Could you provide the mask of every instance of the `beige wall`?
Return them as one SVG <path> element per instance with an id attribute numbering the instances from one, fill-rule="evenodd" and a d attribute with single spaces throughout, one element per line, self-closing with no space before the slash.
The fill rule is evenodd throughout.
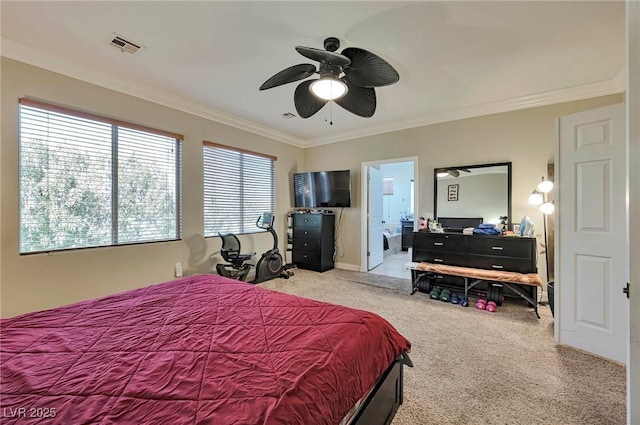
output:
<path id="1" fill-rule="evenodd" d="M 219 250 L 219 238 L 202 239 L 202 139 L 278 156 L 276 167 L 277 213 L 281 218 L 278 233 L 284 236 L 284 215 L 291 205 L 290 174 L 295 171 L 351 169 L 353 176 L 352 208 L 344 209 L 338 240 L 338 261 L 339 266 L 357 268 L 360 264 L 360 213 L 361 162 L 418 156 L 418 199 L 416 215 L 429 215 L 433 210 L 433 168 L 509 161 L 513 162 L 513 217 L 517 222 L 525 213 L 531 215 L 540 233 L 542 214 L 527 204 L 527 198 L 541 177 L 546 174 L 546 164 L 553 159 L 554 119 L 563 115 L 623 101 L 622 94 L 421 127 L 305 149 L 301 149 L 263 137 L 8 59 L 1 58 L 1 160 L 0 273 L 2 317 L 48 308 L 151 284 L 170 279 L 176 262 L 182 262 L 187 273 L 208 272 L 219 257 L 208 259 Z M 183 185 L 183 241 L 22 256 L 18 255 L 18 188 L 17 99 L 23 96 L 29 96 L 185 135 Z M 272 243 L 268 235 L 254 235 L 241 238 L 246 250 L 262 252 Z M 544 260 L 541 256 L 540 273 L 545 276 Z M 281 235 L 281 250 L 285 243 Z"/>
<path id="2" fill-rule="evenodd" d="M 339 253 L 338 261 L 342 267 L 355 268 L 360 266 L 361 250 L 361 163 L 414 156 L 418 156 L 418 199 L 416 216 L 433 216 L 433 168 L 512 161 L 512 221 L 517 222 L 527 213 L 533 220 L 538 234 L 542 234 L 542 215 L 537 208 L 528 205 L 528 198 L 542 176 L 546 176 L 547 163 L 553 161 L 555 137 L 555 118 L 572 113 L 623 101 L 622 94 L 455 121 L 356 139 L 336 144 L 331 144 L 305 149 L 305 163 L 311 171 L 326 169 L 350 169 L 355 175 L 352 198 L 352 208 L 345 210 L 345 219 L 338 237 L 343 246 Z M 541 277 L 546 276 L 544 256 L 540 256 L 538 264 Z"/>
<path id="3" fill-rule="evenodd" d="M 202 141 L 207 140 L 277 156 L 276 173 L 278 232 L 283 235 L 285 231 L 284 217 L 291 204 L 290 173 L 301 170 L 303 162 L 303 150 L 299 148 L 198 117 L 18 62 L 3 57 L 1 61 L 1 187 L 1 219 L 0 272 L 2 317 L 53 307 L 164 281 L 172 278 L 175 262 L 182 262 L 186 272 L 208 272 L 216 261 L 208 258 L 219 250 L 219 238 L 202 239 L 203 224 Z M 32 97 L 185 135 L 183 147 L 183 241 L 107 248 L 98 248 L 56 253 L 19 256 L 18 251 L 19 228 L 18 205 L 18 97 Z M 243 250 L 261 252 L 269 248 L 272 241 L 269 235 L 262 234 L 242 237 Z M 281 238 L 281 249 L 285 246 Z"/>

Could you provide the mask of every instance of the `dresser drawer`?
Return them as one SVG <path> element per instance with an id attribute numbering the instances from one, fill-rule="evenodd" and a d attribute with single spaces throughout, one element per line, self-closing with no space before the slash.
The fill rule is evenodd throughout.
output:
<path id="1" fill-rule="evenodd" d="M 320 239 L 321 235 L 321 228 L 302 227 L 294 228 L 293 232 L 294 244 L 296 239 L 301 238 L 316 239 Z"/>
<path id="2" fill-rule="evenodd" d="M 464 253 L 466 250 L 466 244 L 468 237 L 464 235 L 457 235 L 421 232 L 414 232 L 413 237 L 413 248 L 431 252 L 441 252 Z"/>
<path id="3" fill-rule="evenodd" d="M 294 229 L 302 227 L 307 227 L 320 228 L 322 224 L 323 214 L 293 214 L 293 225 Z"/>
<path id="4" fill-rule="evenodd" d="M 321 263 L 321 257 L 320 253 L 315 251 L 311 251 L 293 250 L 292 253 L 292 261 L 296 264 L 300 263 L 313 264 L 317 265 Z"/>
<path id="5" fill-rule="evenodd" d="M 525 239 L 505 237 L 500 238 L 477 236 L 472 236 L 468 242 L 468 250 L 469 254 L 475 254 L 499 256 L 526 258 L 531 258 L 535 253 L 535 239 Z"/>
<path id="6" fill-rule="evenodd" d="M 466 266 L 467 264 L 466 256 L 463 254 L 454 254 L 446 253 L 444 256 L 438 253 L 428 252 L 423 254 L 424 259 L 420 261 L 422 261 L 435 264 L 439 264 L 457 266 Z"/>
<path id="7" fill-rule="evenodd" d="M 468 255 L 468 267 L 500 271 L 506 271 L 522 273 L 536 273 L 535 266 L 532 270 L 532 263 L 531 259 L 493 256 L 477 255 Z"/>
<path id="8" fill-rule="evenodd" d="M 319 238 L 303 237 L 295 237 L 294 235 L 293 242 L 293 250 L 314 251 L 318 251 L 320 248 L 320 242 Z"/>

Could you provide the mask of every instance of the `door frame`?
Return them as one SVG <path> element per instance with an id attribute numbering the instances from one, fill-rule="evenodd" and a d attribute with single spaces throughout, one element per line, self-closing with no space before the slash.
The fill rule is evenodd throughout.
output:
<path id="1" fill-rule="evenodd" d="M 629 252 L 630 259 L 640 259 L 640 118 L 640 3 L 631 1 L 625 1 L 626 31 L 626 97 L 625 95 L 628 157 L 627 168 L 629 192 L 628 196 L 629 202 L 628 206 Z M 632 283 L 630 302 L 629 350 L 627 356 L 627 425 L 640 423 L 640 366 L 640 332 L 640 265 L 638 261 L 630 261 L 629 278 Z"/>
<path id="2" fill-rule="evenodd" d="M 414 201 L 414 219 L 418 214 L 420 204 L 419 199 L 418 160 L 418 156 L 412 156 L 410 157 L 405 157 L 363 162 L 361 164 L 361 203 L 361 216 L 360 220 L 361 228 L 360 232 L 361 236 L 360 250 L 361 254 L 359 269 L 360 272 L 368 272 L 367 267 L 368 228 L 367 224 L 368 202 L 368 196 L 369 188 L 367 179 L 368 169 L 370 167 L 388 164 L 406 162 L 413 162 L 414 166 L 414 187 L 413 191 Z M 417 222 L 418 221 L 414 220 L 414 231 Z"/>

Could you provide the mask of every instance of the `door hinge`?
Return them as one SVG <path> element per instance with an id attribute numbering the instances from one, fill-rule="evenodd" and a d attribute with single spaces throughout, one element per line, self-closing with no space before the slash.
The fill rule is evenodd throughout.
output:
<path id="1" fill-rule="evenodd" d="M 626 296 L 629 300 L 630 294 L 630 284 L 628 281 L 626 284 L 626 287 L 623 288 L 623 293 L 627 295 Z"/>
<path id="2" fill-rule="evenodd" d="M 367 257 L 370 257 L 370 251 L 367 251 Z"/>

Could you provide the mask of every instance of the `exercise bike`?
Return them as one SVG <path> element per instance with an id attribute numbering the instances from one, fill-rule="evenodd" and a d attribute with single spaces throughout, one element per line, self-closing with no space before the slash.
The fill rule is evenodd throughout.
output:
<path id="1" fill-rule="evenodd" d="M 287 279 L 294 274 L 289 269 L 293 265 L 283 265 L 283 259 L 278 248 L 278 238 L 273 226 L 275 217 L 270 213 L 266 212 L 256 220 L 256 227 L 267 230 L 272 236 L 274 240 L 273 248 L 262 254 L 255 267 L 256 270 L 254 278 L 250 283 L 259 283 L 276 278 L 283 278 Z M 239 280 L 246 281 L 251 265 L 245 262 L 251 259 L 256 253 L 244 254 L 241 253 L 240 241 L 235 234 L 224 234 L 218 233 L 222 240 L 221 255 L 228 263 L 226 264 L 217 264 L 216 269 L 219 275 Z"/>
<path id="2" fill-rule="evenodd" d="M 258 283 L 277 278 L 283 278 L 287 279 L 294 274 L 288 269 L 293 266 L 284 264 L 282 256 L 279 251 L 278 246 L 278 238 L 273 226 L 275 218 L 271 213 L 265 212 L 256 222 L 257 227 L 268 231 L 272 236 L 274 241 L 273 248 L 264 253 L 258 261 L 256 265 L 256 271 L 254 279 L 251 283 Z"/>

